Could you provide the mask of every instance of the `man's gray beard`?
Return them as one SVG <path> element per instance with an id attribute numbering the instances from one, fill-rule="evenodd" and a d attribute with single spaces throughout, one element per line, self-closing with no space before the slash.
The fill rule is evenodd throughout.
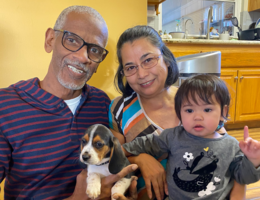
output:
<path id="1" fill-rule="evenodd" d="M 88 70 L 86 81 L 82 84 L 80 85 L 72 84 L 74 83 L 65 82 L 62 78 L 60 72 L 58 75 L 58 80 L 61 85 L 66 88 L 72 90 L 79 90 L 83 88 L 85 84 L 90 78 L 92 75 L 91 73 L 90 75 Z"/>

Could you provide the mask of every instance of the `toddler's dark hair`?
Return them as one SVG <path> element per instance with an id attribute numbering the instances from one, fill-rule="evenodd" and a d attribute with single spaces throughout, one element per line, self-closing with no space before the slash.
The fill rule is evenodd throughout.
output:
<path id="1" fill-rule="evenodd" d="M 177 116 L 180 120 L 181 122 L 181 114 L 180 116 L 182 103 L 186 102 L 190 103 L 189 99 L 192 99 L 196 104 L 198 103 L 196 99 L 196 97 L 198 97 L 203 101 L 208 104 L 212 104 L 212 95 L 214 95 L 216 99 L 216 101 L 220 104 L 221 108 L 221 116 L 225 119 L 227 119 L 230 102 L 230 95 L 228 90 L 224 81 L 221 80 L 221 79 L 214 75 L 206 74 L 199 74 L 185 80 L 179 88 L 176 94 L 175 99 L 175 109 Z M 226 104 L 228 108 L 226 116 L 223 116 L 223 109 Z"/>

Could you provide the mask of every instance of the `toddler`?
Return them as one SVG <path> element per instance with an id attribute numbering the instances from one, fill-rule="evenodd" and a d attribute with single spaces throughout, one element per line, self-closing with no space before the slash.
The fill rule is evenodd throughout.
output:
<path id="1" fill-rule="evenodd" d="M 244 140 L 239 143 L 236 139 L 226 133 L 222 135 L 216 131 L 224 126 L 224 121 L 228 115 L 230 100 L 230 96 L 227 88 L 224 82 L 214 75 L 197 75 L 184 81 L 178 90 L 175 97 L 175 112 L 183 125 L 175 128 L 166 129 L 158 136 L 152 134 L 137 138 L 131 142 L 123 145 L 123 148 L 127 156 L 143 153 L 147 153 L 153 156 L 158 157 L 164 153 L 168 153 L 167 172 L 167 179 L 169 195 L 169 199 L 179 199 L 183 200 L 188 199 L 227 199 L 232 188 L 234 179 L 241 184 L 247 184 L 255 182 L 260 179 L 260 142 L 256 141 L 249 137 L 248 128 L 244 127 Z"/>

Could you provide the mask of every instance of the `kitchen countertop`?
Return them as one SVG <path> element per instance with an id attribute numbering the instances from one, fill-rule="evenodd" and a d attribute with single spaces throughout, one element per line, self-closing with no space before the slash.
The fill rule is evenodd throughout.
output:
<path id="1" fill-rule="evenodd" d="M 213 39 L 209 40 L 203 39 L 163 39 L 165 44 L 174 55 L 176 57 L 207 52 L 217 51 L 221 51 L 221 67 L 224 68 L 237 68 L 235 69 L 248 67 L 255 68 L 259 68 L 260 58 L 260 41 L 238 40 L 219 40 Z"/>
<path id="2" fill-rule="evenodd" d="M 211 40 L 203 39 L 164 39 L 162 40 L 166 43 L 180 43 L 185 44 L 189 43 L 194 44 L 224 44 L 241 45 L 260 45 L 260 41 L 244 40 L 226 40 L 210 39 Z"/>

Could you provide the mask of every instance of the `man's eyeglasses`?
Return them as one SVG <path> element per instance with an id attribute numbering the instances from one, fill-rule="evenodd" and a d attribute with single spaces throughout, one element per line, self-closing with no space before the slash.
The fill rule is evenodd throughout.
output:
<path id="1" fill-rule="evenodd" d="M 54 29 L 54 31 L 58 31 L 63 32 L 62 40 L 62 44 L 64 47 L 65 48 L 70 51 L 75 52 L 79 51 L 82 47 L 86 45 L 87 46 L 87 50 L 88 58 L 93 61 L 97 63 L 99 63 L 103 61 L 108 53 L 109 52 L 105 49 L 95 44 L 87 43 L 79 36 L 75 34 L 68 31 L 59 29 L 57 30 Z"/>
<path id="2" fill-rule="evenodd" d="M 143 61 L 141 62 L 140 66 L 144 69 L 149 69 L 157 65 L 159 58 L 163 55 L 161 54 L 158 56 L 152 56 L 148 57 Z M 125 76 L 128 77 L 134 75 L 137 71 L 139 67 L 139 65 L 128 65 L 124 67 L 123 68 L 120 73 Z"/>

